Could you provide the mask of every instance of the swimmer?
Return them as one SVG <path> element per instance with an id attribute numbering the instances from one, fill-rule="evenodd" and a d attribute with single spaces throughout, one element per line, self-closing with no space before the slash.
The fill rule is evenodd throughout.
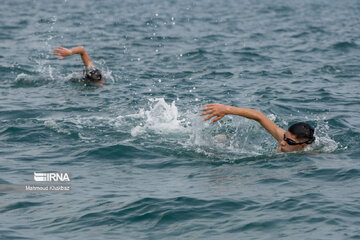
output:
<path id="1" fill-rule="evenodd" d="M 301 122 L 296 123 L 289 127 L 287 131 L 279 127 L 265 115 L 259 111 L 245 108 L 241 108 L 214 103 L 215 104 L 208 104 L 203 108 L 201 110 L 206 112 L 201 113 L 200 116 L 209 115 L 202 121 L 207 121 L 214 117 L 217 117 L 211 120 L 215 122 L 221 119 L 226 115 L 230 114 L 233 115 L 237 115 L 258 121 L 261 125 L 264 128 L 277 140 L 278 144 L 277 152 L 281 152 L 296 151 L 303 149 L 308 145 L 314 142 L 315 139 L 314 134 L 314 130 L 309 124 Z"/>
<path id="2" fill-rule="evenodd" d="M 80 46 L 78 46 L 71 49 L 69 49 L 62 47 L 57 47 L 54 51 L 53 49 L 53 54 L 56 55 L 61 56 L 58 60 L 62 60 L 69 56 L 76 54 L 80 54 L 82 60 L 85 67 L 83 71 L 82 81 L 86 83 L 92 83 L 99 84 L 101 87 L 104 80 L 104 78 L 100 70 L 96 68 L 91 60 L 90 56 L 87 53 L 84 47 Z"/>

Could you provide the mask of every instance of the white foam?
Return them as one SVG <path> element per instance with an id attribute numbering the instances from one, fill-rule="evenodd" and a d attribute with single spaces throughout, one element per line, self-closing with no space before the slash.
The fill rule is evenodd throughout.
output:
<path id="1" fill-rule="evenodd" d="M 313 151 L 328 152 L 326 153 L 332 152 L 340 148 L 341 147 L 339 143 L 332 139 L 331 138 L 328 134 L 330 128 L 327 121 L 323 118 L 324 119 L 317 120 L 317 125 L 315 129 L 315 136 L 316 138 L 314 143 L 308 146 L 305 150 L 306 151 Z"/>
<path id="2" fill-rule="evenodd" d="M 20 75 L 19 73 L 15 79 L 15 82 L 18 82 L 24 80 L 32 79 L 34 78 L 30 75 L 24 73 L 20 73 Z"/>
<path id="3" fill-rule="evenodd" d="M 57 120 L 50 119 L 49 120 L 45 120 L 44 123 L 45 126 L 57 132 L 62 134 L 71 135 L 71 132 L 68 130 L 64 128 L 55 121 Z"/>
<path id="4" fill-rule="evenodd" d="M 33 60 L 37 63 L 36 70 L 41 76 L 46 76 L 46 78 L 48 78 L 52 80 L 55 80 L 54 75 L 54 70 L 47 59 L 35 59 Z"/>
<path id="5" fill-rule="evenodd" d="M 143 118 L 143 122 L 131 129 L 131 136 L 137 136 L 143 134 L 149 131 L 151 131 L 157 134 L 161 134 L 182 131 L 184 131 L 184 127 L 181 124 L 184 120 L 179 119 L 179 113 L 174 100 L 171 104 L 167 104 L 164 98 L 157 98 L 153 99 L 149 99 L 150 107 L 149 105 L 149 110 L 140 109 L 139 113 L 131 116 Z"/>
<path id="6" fill-rule="evenodd" d="M 40 75 L 31 75 L 23 73 L 19 73 L 21 74 L 18 74 L 14 81 L 14 84 L 17 86 L 40 86 L 49 82 L 49 79 L 44 77 Z"/>
<path id="7" fill-rule="evenodd" d="M 115 80 L 113 76 L 112 72 L 106 65 L 106 61 L 103 59 L 99 59 L 101 60 L 96 60 L 95 63 L 96 67 L 101 71 L 104 77 L 106 82 L 115 82 Z"/>

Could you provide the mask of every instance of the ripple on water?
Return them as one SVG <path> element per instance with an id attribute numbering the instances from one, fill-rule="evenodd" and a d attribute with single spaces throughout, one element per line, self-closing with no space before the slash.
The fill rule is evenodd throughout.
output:
<path id="1" fill-rule="evenodd" d="M 327 169 L 317 169 L 309 171 L 304 172 L 300 172 L 296 174 L 298 177 L 307 178 L 313 178 L 322 180 L 328 182 L 333 182 L 331 181 L 338 182 L 349 181 L 353 181 L 357 180 L 360 176 L 360 174 L 359 176 L 360 170 L 358 169 L 347 169 L 339 168 L 337 169 L 331 168 Z"/>
<path id="2" fill-rule="evenodd" d="M 346 42 L 338 42 L 333 44 L 332 47 L 333 48 L 336 50 L 343 51 L 349 51 L 349 50 L 358 48 L 358 45 L 357 44 L 353 42 L 349 42 L 345 41 Z"/>
<path id="3" fill-rule="evenodd" d="M 193 198 L 181 197 L 164 199 L 148 198 L 143 198 L 136 201 L 125 204 L 119 207 L 98 211 L 94 209 L 90 212 L 83 215 L 71 222 L 67 228 L 71 229 L 75 226 L 89 227 L 94 225 L 99 226 L 107 226 L 108 224 L 120 226 L 133 226 L 135 229 L 144 224 L 149 228 L 161 231 L 167 229 L 171 226 L 177 227 L 180 222 L 188 226 L 202 219 L 207 219 L 214 224 L 214 218 L 223 218 L 229 215 L 233 211 L 252 209 L 256 207 L 257 203 L 249 200 L 240 201 L 220 200 L 204 200 Z"/>
<path id="4" fill-rule="evenodd" d="M 128 145 L 120 144 L 114 144 L 116 145 L 104 146 L 94 146 L 84 150 L 78 151 L 75 155 L 79 160 L 84 159 L 89 161 L 96 160 L 102 160 L 100 161 L 111 160 L 115 164 L 127 164 L 134 159 L 151 159 L 159 157 L 158 154 L 155 153 L 142 148 Z"/>

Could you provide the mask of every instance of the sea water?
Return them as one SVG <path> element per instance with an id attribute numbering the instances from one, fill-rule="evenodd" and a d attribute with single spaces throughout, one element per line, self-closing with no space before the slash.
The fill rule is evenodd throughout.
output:
<path id="1" fill-rule="evenodd" d="M 71 192 L 0 192 L 0 239 L 328 239 L 360 239 L 360 136 L 360 99 L 359 95 L 360 57 L 360 3 L 354 0 L 336 1 L 285 1 L 207 0 L 73 1 L 35 1 L 3 0 L 0 9 L 0 76 L 2 84 L 0 90 L 0 183 L 5 185 L 35 184 L 34 173 L 70 173 Z M 203 106 L 214 102 L 260 110 L 283 129 L 298 121 L 308 122 L 315 127 L 316 142 L 299 153 L 276 153 L 277 143 L 258 123 L 238 116 L 227 116 L 214 124 L 203 122 L 199 115 Z M 104 87 L 73 81 L 81 75 L 83 67 L 79 56 L 72 56 L 60 61 L 51 52 L 58 46 L 69 47 L 84 46 L 94 62 L 107 78 Z"/>

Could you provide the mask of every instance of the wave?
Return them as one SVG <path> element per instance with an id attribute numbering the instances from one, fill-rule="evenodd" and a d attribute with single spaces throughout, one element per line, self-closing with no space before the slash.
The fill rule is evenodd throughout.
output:
<path id="1" fill-rule="evenodd" d="M 240 56 L 244 58 L 248 59 L 252 61 L 258 60 L 261 61 L 270 61 L 271 59 L 271 57 L 266 56 L 259 54 L 255 52 L 247 51 L 234 51 L 230 53 L 236 56 Z"/>
<path id="2" fill-rule="evenodd" d="M 314 72 L 318 72 L 330 74 L 338 74 L 342 72 L 342 69 L 340 67 L 329 65 L 325 65 L 320 68 L 314 70 Z"/>
<path id="3" fill-rule="evenodd" d="M 129 160 L 136 159 L 149 159 L 158 157 L 158 154 L 154 153 L 143 148 L 139 146 L 126 145 L 123 143 L 117 143 L 117 144 L 101 146 L 93 146 L 88 149 L 82 150 L 83 151 L 78 151 L 75 155 L 77 159 L 93 159 L 97 160 L 101 159 L 102 161 L 107 160 L 117 160 L 111 162 L 117 165 L 122 164 L 128 164 Z"/>
<path id="4" fill-rule="evenodd" d="M 324 181 L 334 182 L 353 181 L 354 181 L 360 178 L 360 169 L 353 169 L 333 168 L 321 168 L 323 169 L 308 170 L 308 169 L 304 172 L 300 172 L 296 174 L 296 176 L 304 178 L 313 178 L 320 179 Z"/>
<path id="5" fill-rule="evenodd" d="M 230 79 L 235 75 L 231 72 L 224 72 L 212 71 L 211 73 L 207 73 L 199 77 L 202 79 L 218 79 L 216 78 L 225 79 Z"/>
<path id="6" fill-rule="evenodd" d="M 242 210 L 253 209 L 258 203 L 248 200 L 239 201 L 225 200 L 204 200 L 195 198 L 183 197 L 176 197 L 174 198 L 161 199 L 159 198 L 144 198 L 128 203 L 123 204 L 119 207 L 115 207 L 107 206 L 106 209 L 99 211 L 91 209 L 82 210 L 82 215 L 69 221 L 54 221 L 47 226 L 47 228 L 63 229 L 65 228 L 73 232 L 77 227 L 86 228 L 96 226 L 110 226 L 109 225 L 120 227 L 129 226 L 138 227 L 139 224 L 146 228 L 157 230 L 165 228 L 170 225 L 182 223 L 187 224 L 191 223 L 195 220 L 206 219 L 216 219 L 229 216 L 234 210 Z"/>
<path id="7" fill-rule="evenodd" d="M 7 212 L 21 209 L 22 212 L 29 210 L 29 208 L 38 206 L 42 206 L 44 204 L 41 202 L 34 202 L 24 201 L 20 202 L 21 201 L 15 203 L 11 204 L 10 204 L 1 210 L 0 213 L 5 213 Z"/>
<path id="8" fill-rule="evenodd" d="M 337 50 L 349 50 L 353 48 L 357 48 L 359 46 L 356 43 L 352 42 L 345 41 L 343 42 L 338 42 L 332 45 L 332 49 L 333 48 Z"/>
<path id="9" fill-rule="evenodd" d="M 21 72 L 16 78 L 13 83 L 13 87 L 39 87 L 47 84 L 51 82 L 52 80 L 48 78 L 42 76 L 34 75 L 30 75 L 22 73 Z"/>

